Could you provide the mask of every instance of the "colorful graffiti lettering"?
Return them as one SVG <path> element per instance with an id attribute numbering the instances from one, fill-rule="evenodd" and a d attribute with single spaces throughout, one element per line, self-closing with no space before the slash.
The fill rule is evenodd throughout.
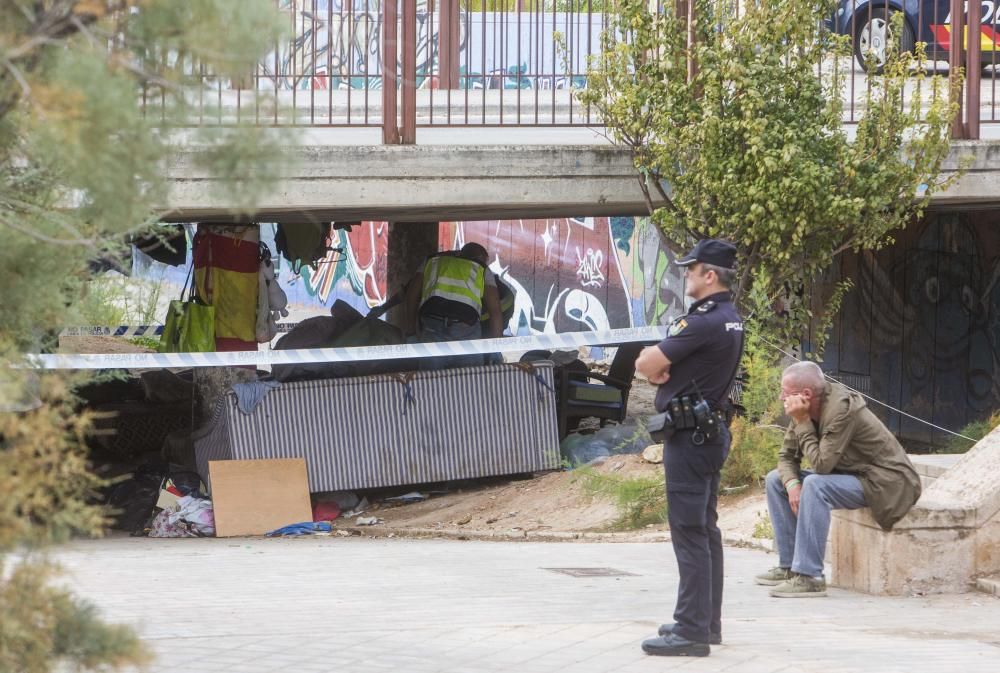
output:
<path id="1" fill-rule="evenodd" d="M 505 12 L 468 12 L 460 10 L 457 52 L 459 56 L 459 89 L 551 89 L 584 88 L 587 83 L 585 75 L 565 74 L 568 67 L 575 73 L 585 72 L 587 54 L 579 44 L 569 55 L 558 53 L 556 33 L 573 36 L 581 44 L 598 44 L 602 27 L 601 16 L 560 12 L 539 17 Z M 382 18 L 379 0 L 280 0 L 279 9 L 287 15 L 295 33 L 293 37 L 259 62 L 257 77 L 260 87 L 277 90 L 382 89 Z M 417 39 L 416 44 L 418 88 L 437 88 L 439 69 L 440 8 L 427 0 L 416 0 Z"/>
<path id="2" fill-rule="evenodd" d="M 287 285 L 290 303 L 306 307 L 329 306 L 339 298 L 364 311 L 381 304 L 386 300 L 387 276 L 386 262 L 388 247 L 388 228 L 386 222 L 363 222 L 358 226 L 354 226 L 349 233 L 341 229 L 334 230 L 330 242 L 331 251 L 318 263 L 316 268 L 303 267 L 298 275 L 286 277 L 282 274 L 280 278 L 283 285 Z"/>
<path id="3" fill-rule="evenodd" d="M 515 290 L 515 313 L 507 327 L 511 334 L 551 333 L 660 324 L 683 309 L 683 277 L 669 261 L 669 252 L 660 246 L 659 238 L 648 219 L 618 218 L 558 219 L 441 223 L 439 239 L 442 249 L 458 248 L 470 241 L 482 243 L 493 255 L 491 269 Z"/>
<path id="4" fill-rule="evenodd" d="M 439 225 L 439 241 L 441 249 L 455 249 L 472 240 L 484 244 L 492 254 L 491 269 L 515 291 L 515 313 L 507 327 L 512 334 L 550 333 L 662 324 L 684 309 L 683 277 L 648 219 L 627 217 L 446 222 Z M 339 299 L 363 312 L 384 302 L 387 294 L 388 225 L 384 222 L 364 222 L 348 231 L 334 229 L 329 246 L 343 250 L 329 253 L 315 268 L 304 267 L 299 274 L 292 274 L 286 262 L 280 260 L 278 279 L 287 294 L 296 320 L 324 311 Z M 261 239 L 274 251 L 274 225 L 261 225 Z M 186 274 L 183 268 L 171 268 L 170 283 L 182 285 Z M 137 275 L 153 275 L 157 270 L 143 267 Z"/>

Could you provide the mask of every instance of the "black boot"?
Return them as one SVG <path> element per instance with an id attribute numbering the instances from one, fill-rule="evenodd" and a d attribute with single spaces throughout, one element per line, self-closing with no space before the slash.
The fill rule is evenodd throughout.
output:
<path id="1" fill-rule="evenodd" d="M 642 644 L 642 649 L 646 654 L 660 656 L 687 656 L 704 657 L 710 655 L 710 647 L 708 643 L 702 643 L 691 641 L 672 633 L 671 634 L 646 640 Z"/>
<path id="2" fill-rule="evenodd" d="M 673 631 L 676 625 L 672 623 L 661 624 L 658 631 L 658 635 L 662 636 L 666 636 L 673 633 Z M 710 633 L 709 642 L 710 645 L 722 645 L 721 633 Z"/>

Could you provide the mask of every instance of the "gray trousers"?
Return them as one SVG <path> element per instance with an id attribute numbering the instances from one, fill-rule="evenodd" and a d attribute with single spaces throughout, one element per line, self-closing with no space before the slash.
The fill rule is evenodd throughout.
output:
<path id="1" fill-rule="evenodd" d="M 788 499 L 788 495 L 777 470 L 773 470 L 766 476 L 766 496 L 781 568 L 790 568 L 793 572 L 812 577 L 822 577 L 825 551 L 833 509 L 858 509 L 866 506 L 860 480 L 853 475 L 839 474 L 819 475 L 806 470 L 802 471 L 802 488 L 798 516 L 793 514 Z"/>

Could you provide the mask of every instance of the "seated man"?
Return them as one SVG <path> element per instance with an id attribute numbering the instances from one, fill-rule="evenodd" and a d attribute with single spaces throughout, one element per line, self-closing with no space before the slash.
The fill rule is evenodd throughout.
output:
<path id="1" fill-rule="evenodd" d="M 484 247 L 476 243 L 467 243 L 458 254 L 441 253 L 430 258 L 409 284 L 406 297 L 407 333 L 417 332 L 420 341 L 427 342 L 474 340 L 485 336 L 496 338 L 502 336 L 501 310 L 494 274 L 488 270 L 488 253 Z M 458 356 L 421 359 L 421 369 L 427 369 L 480 365 L 484 363 L 484 355 L 464 355 Z M 489 313 L 488 328 L 484 331 L 479 324 L 484 311 Z"/>
<path id="2" fill-rule="evenodd" d="M 779 556 L 779 566 L 756 577 L 757 584 L 775 586 L 769 593 L 776 597 L 810 597 L 826 595 L 823 565 L 832 509 L 854 509 L 870 507 L 874 518 L 887 531 L 908 512 L 921 493 L 919 477 L 898 441 L 867 407 L 863 397 L 839 384 L 827 382 L 819 366 L 811 362 L 797 362 L 783 372 L 780 396 L 791 419 L 779 456 L 778 469 L 769 473 L 766 479 L 767 502 Z M 801 470 L 802 458 L 807 458 L 812 470 Z"/>

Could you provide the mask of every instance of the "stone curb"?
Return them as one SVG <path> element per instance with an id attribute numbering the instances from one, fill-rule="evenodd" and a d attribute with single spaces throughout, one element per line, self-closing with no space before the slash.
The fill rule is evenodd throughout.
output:
<path id="1" fill-rule="evenodd" d="M 435 528 L 415 528 L 397 529 L 380 525 L 374 526 L 336 526 L 332 531 L 335 536 L 342 531 L 348 534 L 378 538 L 407 538 L 418 539 L 437 538 L 467 540 L 523 541 L 556 541 L 560 542 L 587 541 L 622 542 L 662 542 L 671 540 L 668 531 L 649 533 L 612 532 L 538 531 L 511 530 L 507 531 L 490 531 Z"/>
<path id="2" fill-rule="evenodd" d="M 748 548 L 761 550 L 769 552 L 774 552 L 773 540 L 736 534 L 729 534 L 723 533 L 723 544 L 729 546 Z"/>
<path id="3" fill-rule="evenodd" d="M 976 589 L 981 592 L 997 596 L 1000 596 L 1000 577 L 989 577 L 985 578 L 980 578 L 976 580 Z"/>
<path id="4" fill-rule="evenodd" d="M 467 540 L 522 541 L 544 541 L 563 542 L 586 541 L 649 543 L 671 541 L 669 531 L 660 531 L 649 533 L 611 532 L 543 531 L 525 531 L 521 530 L 495 531 L 468 530 L 437 528 L 416 528 L 398 529 L 377 525 L 375 526 L 349 526 L 335 527 L 333 533 L 341 531 L 354 535 L 382 538 L 401 538 L 422 539 L 435 538 Z M 723 534 L 723 543 L 728 546 L 743 547 L 773 552 L 773 542 L 770 540 L 737 535 Z"/>

